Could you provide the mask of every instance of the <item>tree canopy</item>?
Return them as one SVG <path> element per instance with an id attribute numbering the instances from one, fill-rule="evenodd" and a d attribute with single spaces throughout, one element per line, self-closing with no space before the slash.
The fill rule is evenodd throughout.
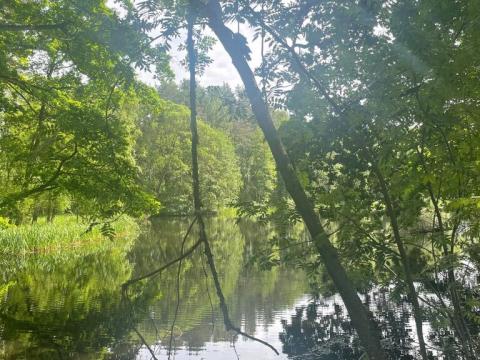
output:
<path id="1" fill-rule="evenodd" d="M 467 274 L 479 267 L 480 149 L 480 56 L 480 3 L 476 0 L 383 0 L 204 1 L 121 0 L 111 4 L 104 0 L 44 1 L 7 1 L 0 11 L 0 215 L 16 224 L 65 211 L 102 222 L 124 213 L 138 217 L 160 213 L 195 214 L 208 255 L 205 225 L 198 212 L 236 206 L 238 216 L 250 216 L 277 224 L 282 234 L 264 244 L 256 257 L 269 267 L 283 261 L 306 270 L 314 292 L 339 291 L 369 359 L 387 359 L 381 332 L 358 293 L 380 284 L 408 297 L 415 323 L 419 358 L 429 360 L 428 340 L 423 322 L 429 310 L 441 313 L 454 341 L 454 356 L 473 360 L 479 347 L 478 284 L 467 280 Z M 244 83 L 242 87 L 196 85 L 194 77 L 212 63 L 209 52 L 217 38 Z M 174 44 L 181 39 L 180 51 L 187 49 L 190 81 L 175 83 L 169 63 Z M 261 65 L 254 70 L 248 41 L 239 30 L 242 22 L 261 44 Z M 306 242 L 288 234 L 288 227 L 301 222 L 310 234 Z M 139 71 L 150 72 L 157 81 L 157 89 L 141 83 L 137 75 Z M 424 293 L 435 294 L 433 301 Z"/>

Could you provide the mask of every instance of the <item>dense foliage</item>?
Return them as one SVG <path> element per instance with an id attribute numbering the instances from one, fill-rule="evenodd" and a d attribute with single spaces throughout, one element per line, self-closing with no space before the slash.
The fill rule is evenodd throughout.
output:
<path id="1" fill-rule="evenodd" d="M 233 203 L 241 209 L 253 206 L 268 206 L 277 182 L 273 159 L 267 145 L 263 140 L 262 135 L 254 122 L 252 113 L 243 89 L 238 88 L 234 91 L 227 85 L 218 86 L 199 87 L 197 91 L 198 112 L 201 119 L 211 126 L 227 134 L 235 146 L 235 151 L 238 161 L 242 178 L 240 192 Z M 179 85 L 169 82 L 163 82 L 158 89 L 161 96 L 181 104 L 188 105 L 188 97 L 189 87 L 187 82 L 183 81 Z M 274 113 L 279 122 L 288 116 L 285 112 L 279 111 Z M 203 177 L 209 174 L 202 174 Z"/>
<path id="2" fill-rule="evenodd" d="M 146 48 L 149 40 L 137 24 L 138 20 L 129 15 L 121 18 L 101 1 L 42 1 L 34 3 L 14 2 L 2 7 L 0 14 L 2 25 L 0 32 L 0 121 L 1 127 L 0 146 L 1 212 L 19 224 L 26 215 L 32 214 L 34 218 L 43 210 L 33 207 L 54 192 L 56 197 L 68 194 L 73 212 L 94 217 L 109 217 L 122 211 L 136 216 L 146 210 L 153 210 L 156 206 L 154 199 L 142 191 L 136 182 L 136 168 L 133 154 L 135 125 L 125 111 L 125 101 L 132 95 L 131 85 L 134 74 L 134 66 L 144 67 L 153 62 L 165 65 L 166 54 L 160 49 Z"/>
<path id="3" fill-rule="evenodd" d="M 245 1 L 118 1 L 112 10 L 103 0 L 45 1 L 33 2 L 10 1 L 0 9 L 0 216 L 1 228 L 67 211 L 96 221 L 124 213 L 136 216 L 163 211 L 182 215 L 192 211 L 190 132 L 188 123 L 189 83 L 173 83 L 167 61 L 173 40 L 181 36 L 186 23 L 195 21 L 196 69 L 199 73 L 213 61 L 207 56 L 214 40 L 205 30 L 205 23 L 216 33 L 242 76 L 246 90 L 220 86 L 198 87 L 199 149 L 202 200 L 209 211 L 236 204 L 240 215 L 249 215 L 281 225 L 279 234 L 258 248 L 254 258 L 267 268 L 287 261 L 305 270 L 315 293 L 340 292 L 347 306 L 367 316 L 356 290 L 367 292 L 374 286 L 391 286 L 393 297 L 408 299 L 416 326 L 418 349 L 406 351 L 424 360 L 429 359 L 423 323 L 427 314 L 437 314 L 451 342 L 438 352 L 450 358 L 473 359 L 480 346 L 478 274 L 480 262 L 479 230 L 480 150 L 480 56 L 479 0 L 405 0 Z M 224 26 L 233 22 L 247 23 L 262 43 L 262 63 L 256 71 L 258 86 L 247 62 L 251 54 L 245 37 Z M 370 327 L 357 323 L 356 328 L 369 355 L 383 360 L 384 355 L 372 349 L 379 338 Z M 154 69 L 160 84 L 156 90 L 138 82 L 134 72 Z M 304 220 L 312 238 L 303 239 L 288 227 Z M 274 158 L 284 181 L 277 179 Z M 263 140 L 262 130 L 272 151 Z"/>
<path id="4" fill-rule="evenodd" d="M 138 17 L 133 8 L 118 4 L 113 11 L 102 1 L 54 2 L 44 1 L 31 6 L 13 3 L 3 9 L 0 18 L 3 22 L 0 28 L 0 132 L 0 182 L 1 186 L 0 215 L 17 224 L 43 216 L 51 220 L 55 215 L 66 211 L 95 220 L 111 218 L 116 214 L 127 213 L 135 216 L 157 213 L 160 208 L 172 213 L 187 213 L 191 206 L 190 157 L 188 109 L 161 99 L 155 91 L 135 81 L 135 70 L 146 70 L 155 64 L 157 77 L 168 78 L 170 73 L 164 47 L 153 44 L 152 38 L 146 34 L 150 25 Z M 210 88 L 204 115 L 208 124 L 201 124 L 201 163 L 206 207 L 215 210 L 236 203 L 241 181 L 238 165 L 254 167 L 258 163 L 259 169 L 242 169 L 244 187 L 257 189 L 256 199 L 261 199 L 264 192 L 271 188 L 273 169 L 264 145 L 255 141 L 242 146 L 241 142 L 259 134 L 250 124 L 246 136 L 233 137 L 232 118 L 239 128 L 248 118 L 248 106 L 227 88 L 219 88 L 216 95 Z M 266 176 L 265 185 L 256 187 L 254 177 Z M 229 98 L 220 103 L 215 99 L 222 93 Z M 234 108 L 225 106 L 227 101 L 240 104 Z M 239 144 L 233 147 L 232 140 Z"/>
<path id="5" fill-rule="evenodd" d="M 456 356 L 473 357 L 472 351 L 478 344 L 477 315 L 468 304 L 478 303 L 479 295 L 463 276 L 470 271 L 478 250 L 478 134 L 479 58 L 474 53 L 480 37 L 478 30 L 478 3 L 474 1 L 447 1 L 393 2 L 361 1 L 357 3 L 332 1 L 317 3 L 300 1 L 288 5 L 274 2 L 260 14 L 260 4 L 244 5 L 245 16 L 255 25 L 263 29 L 275 45 L 266 59 L 265 71 L 277 74 L 270 85 L 290 84 L 294 87 L 283 95 L 292 117 L 281 129 L 282 136 L 322 219 L 331 229 L 343 260 L 360 287 L 368 286 L 374 273 L 376 282 L 395 283 L 400 293 L 406 293 L 412 302 L 419 339 L 423 312 L 436 311 L 446 314 L 459 341 Z M 422 291 L 436 293 L 437 300 L 420 305 L 418 299 Z M 303 264 L 314 273 L 319 270 L 315 256 L 311 263 Z M 423 288 L 415 289 L 413 281 L 422 283 Z"/>
<path id="6" fill-rule="evenodd" d="M 193 198 L 191 184 L 191 139 L 189 123 L 189 113 L 186 107 L 178 105 L 162 100 L 155 91 L 144 87 L 142 91 L 144 94 L 134 111 L 138 115 L 137 126 L 141 134 L 137 141 L 136 154 L 141 172 L 141 181 L 146 189 L 155 195 L 167 212 L 179 214 L 186 214 L 192 211 Z M 239 166 L 234 147 L 228 136 L 218 129 L 213 128 L 207 123 L 199 121 L 199 135 L 201 139 L 199 150 L 199 167 L 203 174 L 201 181 L 202 199 L 206 209 L 216 210 L 232 205 L 236 200 L 241 182 Z"/>

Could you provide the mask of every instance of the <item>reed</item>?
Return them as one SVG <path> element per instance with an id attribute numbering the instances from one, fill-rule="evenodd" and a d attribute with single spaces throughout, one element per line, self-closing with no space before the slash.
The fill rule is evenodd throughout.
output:
<path id="1" fill-rule="evenodd" d="M 42 221 L 32 224 L 16 226 L 0 230 L 0 254 L 8 254 L 23 255 L 64 251 L 73 251 L 80 248 L 89 247 L 107 248 L 124 241 L 125 239 L 130 238 L 137 233 L 138 227 L 133 219 L 126 216 L 124 216 L 111 224 L 114 230 L 114 238 L 110 239 L 102 235 L 99 227 L 94 227 L 91 231 L 87 232 L 88 224 L 77 220 L 74 216 L 66 215 L 56 217 L 53 222 L 49 223 Z"/>

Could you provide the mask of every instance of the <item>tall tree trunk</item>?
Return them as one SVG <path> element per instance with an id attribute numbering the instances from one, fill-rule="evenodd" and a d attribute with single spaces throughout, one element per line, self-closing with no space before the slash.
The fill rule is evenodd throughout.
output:
<path id="1" fill-rule="evenodd" d="M 199 229 L 199 239 L 204 245 L 206 257 L 211 271 L 220 305 L 227 327 L 227 331 L 230 330 L 227 319 L 229 319 L 225 299 L 218 280 L 218 275 L 213 258 L 213 254 L 207 238 L 206 229 L 202 214 L 202 205 L 200 193 L 200 182 L 198 160 L 198 132 L 197 121 L 196 98 L 196 53 L 193 38 L 194 14 L 190 5 L 188 17 L 187 40 L 187 48 L 190 80 L 189 81 L 190 124 L 191 136 L 192 183 L 194 210 L 197 218 Z"/>
<path id="2" fill-rule="evenodd" d="M 373 167 L 373 171 L 380 185 L 380 189 L 385 202 L 387 217 L 388 215 L 393 232 L 395 242 L 400 255 L 400 258 L 405 275 L 405 280 L 407 287 L 409 298 L 412 304 L 414 318 L 416 326 L 416 330 L 420 349 L 420 353 L 423 360 L 428 360 L 425 342 L 423 332 L 423 315 L 418 298 L 418 294 L 415 288 L 410 265 L 403 241 L 401 237 L 397 216 L 386 182 L 378 166 L 374 164 Z"/>
<path id="3" fill-rule="evenodd" d="M 198 163 L 198 134 L 196 114 L 197 114 L 196 107 L 196 55 L 193 38 L 194 14 L 194 7 L 191 1 L 188 16 L 187 41 L 187 45 L 190 79 L 190 123 L 192 138 L 192 144 L 191 148 L 192 154 L 192 182 L 194 203 L 194 207 L 199 227 L 199 239 L 204 245 L 206 259 L 211 272 L 224 321 L 225 326 L 227 331 L 233 330 L 240 335 L 260 343 L 270 348 L 279 356 L 279 352 L 272 345 L 267 342 L 243 332 L 236 326 L 232 322 L 229 315 L 228 309 L 220 283 L 218 273 L 215 265 L 213 252 L 207 237 L 205 224 L 202 215 L 202 206 L 200 192 L 200 187 Z"/>
<path id="4" fill-rule="evenodd" d="M 289 158 L 275 128 L 267 106 L 258 87 L 254 75 L 245 58 L 246 44 L 240 43 L 232 31 L 225 26 L 222 19 L 222 13 L 219 1 L 211 0 L 205 6 L 206 14 L 209 21 L 209 25 L 220 41 L 229 55 L 242 80 L 256 119 L 261 128 L 270 148 L 278 169 L 292 198 L 310 233 L 314 244 L 324 263 L 328 272 L 341 296 L 349 313 L 351 320 L 368 355 L 370 360 L 386 359 L 386 357 L 380 342 L 380 333 L 375 323 L 362 303 L 339 258 L 336 250 L 331 243 L 327 234 L 322 226 L 311 202 L 300 183 Z"/>

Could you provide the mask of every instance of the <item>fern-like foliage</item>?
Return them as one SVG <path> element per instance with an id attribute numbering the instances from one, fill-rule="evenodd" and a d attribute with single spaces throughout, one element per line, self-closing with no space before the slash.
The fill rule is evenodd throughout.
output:
<path id="1" fill-rule="evenodd" d="M 102 225 L 101 230 L 100 230 L 102 235 L 106 237 L 110 240 L 113 241 L 113 238 L 114 240 L 116 234 L 114 229 L 112 225 L 108 222 L 107 222 Z"/>

